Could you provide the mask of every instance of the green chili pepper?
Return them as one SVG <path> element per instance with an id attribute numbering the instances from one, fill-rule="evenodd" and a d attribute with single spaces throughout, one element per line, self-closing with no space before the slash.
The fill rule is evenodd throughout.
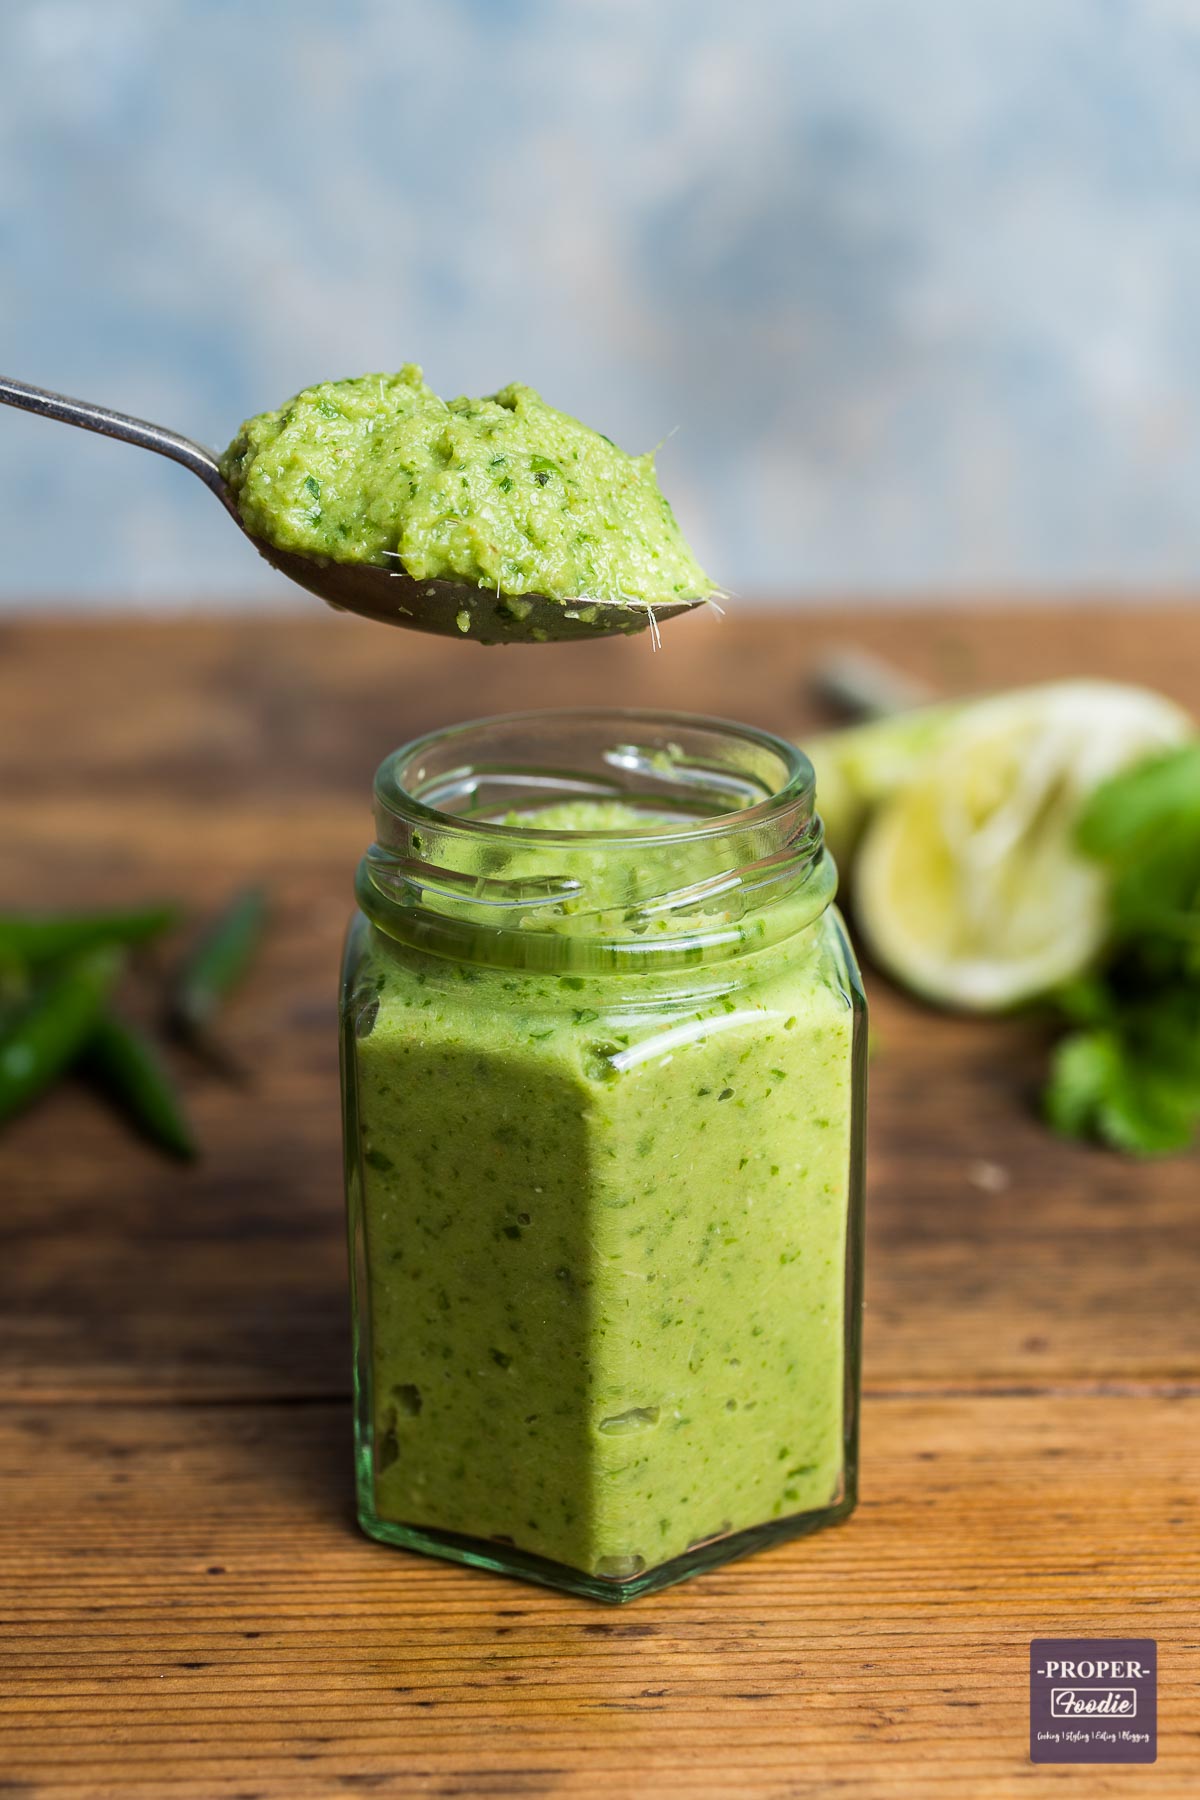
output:
<path id="1" fill-rule="evenodd" d="M 21 959 L 0 954 L 0 1038 L 7 1032 L 28 1003 L 32 990 L 32 983 L 28 967 Z"/>
<path id="2" fill-rule="evenodd" d="M 240 892 L 212 924 L 179 974 L 170 1005 L 171 1022 L 185 1035 L 201 1035 L 227 993 L 236 985 L 248 967 L 261 939 L 266 913 L 266 900 L 263 891 L 256 887 Z"/>
<path id="3" fill-rule="evenodd" d="M 102 1014 L 84 1048 L 82 1063 L 85 1071 L 95 1076 L 150 1139 L 184 1161 L 193 1159 L 198 1152 L 191 1128 L 173 1084 L 151 1043 L 137 1030 L 111 1013 Z"/>
<path id="4" fill-rule="evenodd" d="M 109 944 L 85 952 L 64 962 L 12 1023 L 0 1044 L 0 1121 L 26 1106 L 75 1060 L 94 1029 L 124 960 L 119 947 Z"/>
<path id="5" fill-rule="evenodd" d="M 0 960 L 37 965 L 74 955 L 98 945 L 112 943 L 135 944 L 156 936 L 172 924 L 177 916 L 174 909 L 166 906 L 136 911 L 116 911 L 82 914 L 0 915 Z"/>

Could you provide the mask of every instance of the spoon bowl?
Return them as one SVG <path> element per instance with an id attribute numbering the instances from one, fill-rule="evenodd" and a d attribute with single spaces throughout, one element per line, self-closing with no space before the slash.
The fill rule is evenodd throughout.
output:
<path id="1" fill-rule="evenodd" d="M 415 579 L 398 565 L 394 569 L 368 564 L 323 562 L 278 549 L 246 533 L 260 555 L 279 571 L 338 610 L 346 610 L 381 623 L 453 637 L 465 637 L 485 644 L 561 641 L 638 633 L 693 609 L 704 602 L 695 600 L 656 604 L 558 600 L 533 593 L 515 597 L 488 589 L 439 578 Z"/>
<path id="2" fill-rule="evenodd" d="M 396 568 L 311 558 L 277 548 L 246 531 L 214 453 L 191 439 L 151 423 L 0 376 L 0 402 L 145 448 L 181 463 L 208 486 L 255 549 L 275 569 L 335 609 L 353 612 L 376 622 L 453 637 L 467 637 L 486 644 L 558 641 L 636 633 L 649 628 L 657 637 L 658 625 L 704 604 L 704 597 L 663 603 L 567 601 L 537 594 L 509 596 L 484 587 L 442 579 L 415 579 L 397 562 Z"/>

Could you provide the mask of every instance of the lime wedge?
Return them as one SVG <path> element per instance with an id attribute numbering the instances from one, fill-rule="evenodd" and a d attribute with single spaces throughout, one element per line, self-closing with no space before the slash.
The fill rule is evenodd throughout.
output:
<path id="1" fill-rule="evenodd" d="M 1101 782 L 1148 754 L 1176 745 L 1195 734 L 1187 713 L 1158 694 L 1121 684 L 1078 680 L 1009 692 L 962 707 L 865 825 L 854 873 L 855 910 L 862 935 L 874 958 L 900 981 L 933 1002 L 967 1010 L 996 1011 L 1028 1000 L 1083 972 L 1095 959 L 1106 933 L 1106 890 L 1103 872 L 1076 849 L 1075 832 L 1083 802 Z"/>
<path id="2" fill-rule="evenodd" d="M 962 713 L 963 703 L 955 702 L 907 710 L 821 735 L 801 745 L 815 769 L 817 805 L 824 825 L 826 844 L 838 862 L 846 865 L 872 809 L 903 786 L 936 747 L 952 721 Z"/>

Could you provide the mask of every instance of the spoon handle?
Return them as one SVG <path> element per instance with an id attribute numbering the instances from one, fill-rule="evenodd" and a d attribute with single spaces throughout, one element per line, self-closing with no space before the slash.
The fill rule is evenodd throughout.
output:
<path id="1" fill-rule="evenodd" d="M 155 424 L 4 377 L 0 377 L 0 402 L 107 436 L 123 440 L 173 459 L 192 471 L 211 488 L 228 508 L 229 502 L 217 460 L 210 450 L 190 439 Z"/>

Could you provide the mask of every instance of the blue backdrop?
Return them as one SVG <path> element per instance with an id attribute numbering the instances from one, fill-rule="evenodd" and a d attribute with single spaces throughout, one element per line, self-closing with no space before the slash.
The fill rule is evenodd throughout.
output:
<path id="1" fill-rule="evenodd" d="M 314 379 L 419 361 L 443 392 L 484 391 L 520 378 L 635 450 L 663 440 L 661 478 L 710 568 L 737 592 L 920 591 L 960 585 L 1193 582 L 1200 574 L 1200 8 L 1187 0 L 743 0 L 149 0 L 10 0 L 4 9 L 5 99 L 0 115 L 0 365 L 6 372 L 143 413 L 219 445 L 242 419 Z M 4 596 L 216 598 L 280 593 L 197 482 L 137 452 L 0 412 L 0 582 Z"/>

